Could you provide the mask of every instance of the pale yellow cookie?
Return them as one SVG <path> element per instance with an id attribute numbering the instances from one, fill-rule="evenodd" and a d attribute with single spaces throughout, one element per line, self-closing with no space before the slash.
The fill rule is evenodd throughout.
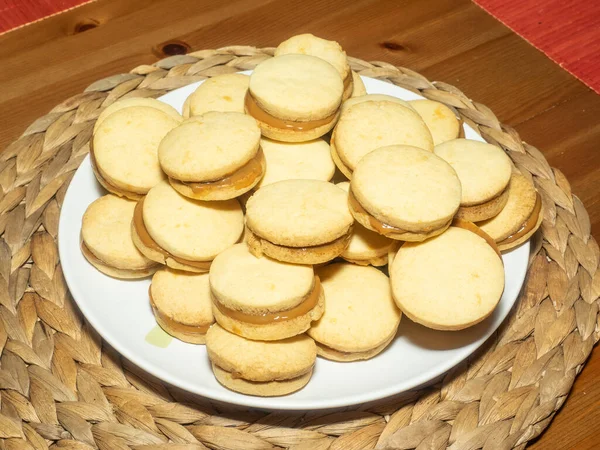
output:
<path id="1" fill-rule="evenodd" d="M 413 110 L 391 101 L 366 101 L 351 106 L 344 110 L 333 132 L 331 141 L 332 157 L 342 172 L 350 178 L 359 161 L 366 155 L 377 148 L 394 145 L 409 145 L 429 151 L 433 151 L 433 141 L 430 133 L 421 117 Z"/>
<path id="2" fill-rule="evenodd" d="M 81 238 L 82 253 L 90 263 L 103 273 L 118 278 L 141 278 L 152 274 L 159 267 L 155 262 L 145 257 L 134 245 L 131 234 L 130 227 L 136 203 L 129 200 L 109 194 L 96 200 L 89 205 L 82 219 Z"/>
<path id="3" fill-rule="evenodd" d="M 355 223 L 349 245 L 340 256 L 350 262 L 361 265 L 367 265 L 382 266 L 388 263 L 388 253 L 397 247 L 397 241 L 388 238 L 380 234 L 370 230 L 359 224 Z M 348 192 L 350 187 L 350 182 L 342 182 L 335 185 Z"/>
<path id="4" fill-rule="evenodd" d="M 376 150 L 363 157 L 353 174 L 350 188 L 349 201 L 351 211 L 357 221 L 367 228 L 396 240 L 420 241 L 443 232 L 450 224 L 460 204 L 461 196 L 461 184 L 453 168 L 445 161 L 431 152 L 411 146 L 388 146 Z"/>
<path id="5" fill-rule="evenodd" d="M 401 99 L 400 98 L 384 94 L 367 94 L 365 90 L 365 93 L 361 95 L 357 95 L 343 102 L 341 106 L 341 111 L 342 113 L 349 108 L 354 105 L 361 103 L 375 101 L 389 101 L 406 107 L 412 110 L 416 110 L 413 107 L 412 102 Z"/>
<path id="6" fill-rule="evenodd" d="M 178 113 L 176 109 L 166 103 L 152 98 L 138 97 L 132 97 L 130 98 L 121 99 L 116 101 L 104 109 L 98 117 L 94 125 L 94 133 L 105 119 L 111 114 L 122 109 L 136 106 L 151 107 L 163 112 L 179 122 L 183 121 L 183 117 Z"/>
<path id="7" fill-rule="evenodd" d="M 266 170 L 264 176 L 255 188 L 258 188 L 280 181 L 294 179 L 311 179 L 327 181 L 331 180 L 335 171 L 335 165 L 332 160 L 328 143 L 321 138 L 311 141 L 299 143 L 286 143 L 263 138 L 260 143 L 266 162 Z"/>
<path id="8" fill-rule="evenodd" d="M 359 266 L 347 263 L 336 263 L 320 268 L 317 272 L 321 279 L 326 299 L 326 310 L 322 317 L 309 329 L 308 334 L 316 341 L 318 355 L 331 359 L 345 361 L 368 359 L 383 350 L 395 336 L 402 314 L 397 308 L 392 297 L 388 278 L 380 271 L 372 267 Z"/>
<path id="9" fill-rule="evenodd" d="M 198 116 L 210 111 L 233 112 L 244 113 L 244 102 L 250 79 L 248 75 L 235 73 L 231 74 L 224 74 L 215 76 L 206 80 L 190 95 L 186 101 L 187 107 L 184 113 L 184 117 Z"/>
<path id="10" fill-rule="evenodd" d="M 363 96 L 367 94 L 366 88 L 362 79 L 360 75 L 353 71 L 352 70 L 353 84 L 353 89 L 351 97 L 356 97 Z"/>
<path id="11" fill-rule="evenodd" d="M 434 153 L 449 163 L 457 173 L 462 185 L 461 206 L 456 216 L 468 221 L 477 222 L 491 218 L 498 214 L 503 208 L 508 198 L 508 193 L 507 189 L 512 170 L 512 163 L 504 151 L 497 146 L 483 142 L 465 139 L 454 139 L 438 145 L 434 148 Z"/>
<path id="12" fill-rule="evenodd" d="M 154 274 L 149 292 L 151 306 L 157 322 L 167 333 L 183 341 L 198 344 L 205 344 L 205 335 L 214 320 L 212 312 L 212 302 L 209 283 L 209 277 L 208 273 L 194 274 L 178 271 L 168 268 L 163 268 Z"/>
<path id="13" fill-rule="evenodd" d="M 128 192 L 134 194 L 134 199 L 146 193 L 154 186 L 165 178 L 158 161 L 157 153 L 160 142 L 167 133 L 181 122 L 155 107 L 135 106 L 118 110 L 107 116 L 94 133 L 91 152 L 95 168 L 106 182 L 102 184 L 115 194 L 129 196 Z"/>
<path id="14" fill-rule="evenodd" d="M 399 307 L 410 319 L 427 327 L 442 330 L 460 330 L 480 322 L 491 314 L 500 300 L 504 287 L 504 268 L 501 258 L 485 239 L 470 231 L 462 228 L 450 227 L 447 231 L 440 235 L 419 243 L 405 242 L 395 256 L 389 270 L 393 295 Z"/>
<path id="15" fill-rule="evenodd" d="M 303 387 L 309 381 L 316 359 L 316 347 L 314 341 L 306 335 L 301 335 L 278 341 L 265 342 L 249 340 L 231 333 L 215 324 L 209 330 L 206 337 L 207 352 L 213 366 L 217 380 L 227 388 L 250 395 L 267 396 L 284 395 L 295 391 Z"/>
<path id="16" fill-rule="evenodd" d="M 324 299 L 319 280 L 315 278 L 312 266 L 284 263 L 266 257 L 258 258 L 250 253 L 246 244 L 241 243 L 230 248 L 216 257 L 210 269 L 210 282 L 214 303 L 213 307 L 215 316 L 219 324 L 229 331 L 250 339 L 261 340 L 277 340 L 303 333 L 310 327 L 311 322 L 318 319 L 324 310 Z"/>
<path id="17" fill-rule="evenodd" d="M 424 99 L 409 102 L 412 106 L 424 120 L 432 135 L 434 144 L 435 145 L 458 138 L 460 133 L 461 123 L 452 110 L 442 103 L 432 100 Z"/>

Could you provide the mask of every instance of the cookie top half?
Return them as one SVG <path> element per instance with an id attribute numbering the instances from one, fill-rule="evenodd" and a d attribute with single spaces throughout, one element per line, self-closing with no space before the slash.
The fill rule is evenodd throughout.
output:
<path id="1" fill-rule="evenodd" d="M 94 126 L 94 133 L 97 129 L 108 116 L 115 112 L 125 108 L 136 106 L 151 107 L 163 112 L 179 122 L 183 121 L 183 117 L 179 114 L 177 110 L 170 105 L 154 98 L 138 97 L 134 97 L 130 98 L 127 98 L 116 101 L 102 111 L 98 117 Z"/>
<path id="2" fill-rule="evenodd" d="M 254 70 L 250 78 L 249 92 L 262 110 L 278 118 L 293 121 L 305 121 L 316 120 L 331 116 L 336 112 L 340 105 L 343 91 L 343 82 L 338 72 L 332 65 L 320 58 L 313 56 L 297 54 L 287 54 L 269 59 L 259 64 Z"/>
<path id="3" fill-rule="evenodd" d="M 233 112 L 244 113 L 244 100 L 249 84 L 250 76 L 243 74 L 234 73 L 230 74 L 224 74 L 215 76 L 204 81 L 186 100 L 189 116 L 198 116 L 210 111 Z"/>

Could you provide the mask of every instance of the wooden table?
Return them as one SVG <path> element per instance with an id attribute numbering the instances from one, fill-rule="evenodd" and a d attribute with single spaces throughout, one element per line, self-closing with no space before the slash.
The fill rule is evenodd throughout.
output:
<path id="1" fill-rule="evenodd" d="M 524 139 L 542 150 L 552 166 L 559 168 L 567 177 L 575 194 L 582 199 L 590 214 L 594 236 L 600 239 L 600 124 L 600 97 L 523 40 L 468 0 L 354 0 L 232 0 L 225 2 L 182 0 L 101 0 L 0 36 L 0 148 L 5 148 L 35 119 L 66 98 L 81 91 L 92 82 L 108 75 L 127 71 L 138 65 L 151 63 L 158 58 L 192 49 L 214 48 L 234 44 L 273 46 L 293 34 L 308 32 L 339 41 L 350 55 L 368 60 L 381 60 L 411 68 L 434 80 L 442 80 L 457 86 L 472 98 L 490 107 L 501 121 L 514 127 Z M 594 379 L 600 376 L 600 350 L 596 349 L 563 408 L 547 431 L 532 447 L 536 449 L 593 449 L 600 439 L 600 388 Z"/>

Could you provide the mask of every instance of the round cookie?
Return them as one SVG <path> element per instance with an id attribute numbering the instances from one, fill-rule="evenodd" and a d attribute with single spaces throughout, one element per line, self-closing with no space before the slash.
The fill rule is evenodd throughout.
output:
<path id="1" fill-rule="evenodd" d="M 245 114 L 233 112 L 213 112 L 191 118 L 169 132 L 161 142 L 158 151 L 158 157 L 162 170 L 166 173 L 173 188 L 186 197 L 207 201 L 233 199 L 252 189 L 261 179 L 265 170 L 264 156 L 260 147 L 260 129 L 253 118 Z"/>
<path id="2" fill-rule="evenodd" d="M 354 96 L 350 99 L 347 100 L 342 103 L 341 110 L 342 113 L 352 106 L 361 103 L 373 101 L 389 101 L 406 107 L 413 110 L 412 102 L 401 99 L 393 96 L 382 94 L 367 94 L 365 90 L 365 94 L 361 95 Z"/>
<path id="3" fill-rule="evenodd" d="M 301 143 L 286 143 L 263 138 L 260 144 L 266 160 L 266 170 L 264 176 L 256 186 L 257 188 L 280 181 L 292 179 L 311 179 L 328 181 L 332 178 L 335 171 L 335 165 L 331 157 L 329 145 L 324 139 L 318 139 Z"/>
<path id="4" fill-rule="evenodd" d="M 289 54 L 301 54 L 313 56 L 323 59 L 332 65 L 338 72 L 343 81 L 344 87 L 343 99 L 347 99 L 352 95 L 354 79 L 348 63 L 346 54 L 338 42 L 326 40 L 315 36 L 311 34 L 303 34 L 294 36 L 283 42 L 275 49 L 275 56 L 279 56 Z"/>
<path id="5" fill-rule="evenodd" d="M 135 246 L 132 240 L 130 227 L 136 203 L 129 200 L 109 194 L 96 200 L 89 205 L 82 219 L 81 238 L 81 249 L 84 256 L 90 263 L 100 271 L 112 277 L 129 279 L 142 278 L 151 275 L 159 266 L 153 261 L 145 257 Z"/>
<path id="6" fill-rule="evenodd" d="M 209 330 L 206 336 L 206 348 L 216 379 L 226 388 L 249 395 L 262 396 L 274 396 L 285 395 L 298 390 L 305 386 L 311 377 L 316 358 L 316 347 L 314 341 L 306 335 L 300 335 L 278 341 L 252 341 L 231 333 L 215 324 Z"/>
<path id="7" fill-rule="evenodd" d="M 457 214 L 458 218 L 474 222 L 482 221 L 495 216 L 504 208 L 508 199 L 508 184 L 511 177 L 512 164 L 509 158 L 503 150 L 491 144 L 467 139 L 456 139 L 437 145 L 434 149 L 434 153 L 450 164 L 456 172 L 461 182 L 462 187 L 461 204 Z"/>
<path id="8" fill-rule="evenodd" d="M 167 268 L 163 268 L 154 274 L 149 291 L 150 303 L 156 320 L 160 327 L 169 334 L 185 342 L 204 345 L 206 333 L 214 321 L 208 273 L 193 274 Z"/>
<path id="9" fill-rule="evenodd" d="M 453 168 L 445 161 L 431 152 L 411 146 L 390 146 L 377 149 L 364 157 L 357 166 L 350 185 L 349 200 L 350 209 L 356 220 L 365 227 L 392 239 L 408 241 L 420 241 L 439 234 L 448 228 L 460 204 L 461 196 L 461 184 Z"/>
<path id="10" fill-rule="evenodd" d="M 344 259 L 352 263 L 360 265 L 365 265 L 382 266 L 388 263 L 388 254 L 397 248 L 397 241 L 388 238 L 380 234 L 370 230 L 355 222 L 349 245 L 340 256 Z M 350 188 L 350 182 L 342 182 L 335 185 L 348 192 Z"/>
<path id="11" fill-rule="evenodd" d="M 317 264 L 329 261 L 340 255 L 348 245 L 352 231 L 353 219 L 348 208 L 347 195 L 343 190 L 328 182 L 316 180 L 285 180 L 265 186 L 257 191 L 246 203 L 246 225 L 249 230 L 248 237 L 248 245 L 252 253 L 259 257 L 263 253 L 270 257 L 281 261 L 302 264 Z"/>
<path id="12" fill-rule="evenodd" d="M 137 200 L 159 182 L 164 179 L 164 175 L 160 167 L 157 155 L 159 143 L 167 133 L 181 122 L 155 107 L 139 106 L 133 106 L 118 110 L 107 116 L 98 127 L 93 136 L 90 151 L 92 166 L 96 176 L 101 185 L 114 194 Z"/>
<path id="13" fill-rule="evenodd" d="M 176 269 L 194 272 L 208 272 L 212 260 L 221 252 L 238 242 L 242 234 L 244 218 L 239 202 L 235 199 L 219 202 L 205 202 L 193 200 L 182 196 L 170 186 L 168 182 L 164 181 L 155 186 L 136 207 L 132 224 L 132 234 L 135 245 L 148 258 Z"/>
<path id="14" fill-rule="evenodd" d="M 452 110 L 447 106 L 442 103 L 432 100 L 424 99 L 409 102 L 412 106 L 423 119 L 430 131 L 435 145 L 458 138 L 461 130 L 461 123 Z"/>
<path id="15" fill-rule="evenodd" d="M 245 111 L 257 120 L 264 136 L 276 140 L 288 142 L 302 142 L 318 138 L 332 129 L 338 118 L 343 91 L 343 82 L 336 69 L 330 64 L 318 57 L 298 54 L 288 54 L 269 59 L 257 65 L 250 78 L 249 88 L 245 101 Z"/>
<path id="16" fill-rule="evenodd" d="M 222 327 L 235 334 L 254 340 L 279 340 L 303 333 L 310 327 L 311 322 L 321 317 L 324 309 L 324 298 L 319 280 L 315 277 L 312 266 L 283 263 L 267 257 L 258 258 L 250 253 L 246 244 L 242 243 L 234 246 L 218 255 L 212 263 L 210 271 L 210 284 L 213 297 L 213 309 L 216 320 Z"/>
<path id="17" fill-rule="evenodd" d="M 389 269 L 393 295 L 399 308 L 412 320 L 427 327 L 439 330 L 460 330 L 479 323 L 491 314 L 500 300 L 504 287 L 504 269 L 501 257 L 484 238 L 469 230 L 452 226 L 443 234 L 419 243 L 407 242 L 398 250 Z"/>
<path id="18" fill-rule="evenodd" d="M 104 109 L 98 117 L 94 125 L 94 134 L 102 122 L 111 114 L 122 109 L 136 106 L 151 107 L 163 112 L 171 117 L 180 123 L 183 119 L 176 109 L 166 103 L 153 98 L 137 97 L 121 99 L 116 101 Z"/>
<path id="19" fill-rule="evenodd" d="M 306 333 L 316 341 L 318 355 L 337 361 L 352 361 L 372 358 L 390 344 L 396 333 L 402 314 L 397 308 L 392 297 L 388 278 L 380 271 L 372 267 L 367 267 L 344 263 L 336 263 L 318 269 L 327 302 L 325 313 Z"/>
<path id="20" fill-rule="evenodd" d="M 353 87 L 353 91 L 351 96 L 352 98 L 366 95 L 367 93 L 366 88 L 362 79 L 360 75 L 353 71 L 352 72 L 353 82 L 354 86 Z"/>
<path id="21" fill-rule="evenodd" d="M 344 110 L 333 132 L 330 144 L 334 161 L 340 170 L 349 178 L 360 160 L 370 152 L 380 147 L 395 145 L 410 145 L 429 151 L 433 151 L 433 142 L 430 132 L 421 117 L 413 110 L 391 101 L 364 101 L 353 105 Z M 354 101 L 361 97 L 349 100 Z"/>
<path id="22" fill-rule="evenodd" d="M 244 101 L 246 93 L 248 89 L 250 77 L 247 75 L 236 73 L 224 74 L 215 76 L 204 81 L 186 100 L 186 108 L 184 108 L 184 117 L 198 116 L 210 111 L 233 112 L 244 113 Z"/>
<path id="23" fill-rule="evenodd" d="M 478 223 L 482 230 L 495 240 L 501 251 L 506 251 L 516 247 L 527 241 L 540 227 L 543 220 L 543 211 L 541 198 L 533 185 L 526 177 L 515 171 L 512 175 L 509 184 L 506 204 L 499 214 L 488 220 Z"/>

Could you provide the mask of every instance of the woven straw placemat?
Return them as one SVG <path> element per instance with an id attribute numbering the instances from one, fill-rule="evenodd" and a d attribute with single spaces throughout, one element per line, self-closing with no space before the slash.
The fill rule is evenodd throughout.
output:
<path id="1" fill-rule="evenodd" d="M 88 152 L 93 125 L 101 110 L 121 97 L 156 96 L 209 76 L 249 69 L 272 55 L 274 50 L 240 46 L 176 56 L 95 82 L 80 94 L 65 101 L 29 126 L 21 137 L 0 154 L 0 449 L 123 449 L 150 450 L 161 448 L 182 449 L 366 449 L 374 448 L 415 449 L 523 449 L 527 442 L 541 433 L 563 403 L 599 336 L 598 299 L 600 292 L 599 247 L 590 234 L 589 216 L 562 173 L 550 167 L 540 151 L 521 141 L 516 131 L 500 123 L 490 109 L 467 98 L 459 89 L 444 83 L 433 83 L 417 73 L 382 62 L 367 62 L 351 58 L 352 69 L 363 75 L 383 79 L 451 106 L 487 140 L 502 147 L 526 176 L 532 178 L 544 201 L 544 221 L 540 232 L 534 237 L 528 275 L 516 306 L 499 331 L 468 361 L 456 367 L 433 387 L 342 410 L 295 413 L 251 410 L 211 402 L 167 385 L 128 362 L 105 344 L 80 314 L 67 290 L 57 252 L 56 239 L 60 208 L 71 177 Z"/>

